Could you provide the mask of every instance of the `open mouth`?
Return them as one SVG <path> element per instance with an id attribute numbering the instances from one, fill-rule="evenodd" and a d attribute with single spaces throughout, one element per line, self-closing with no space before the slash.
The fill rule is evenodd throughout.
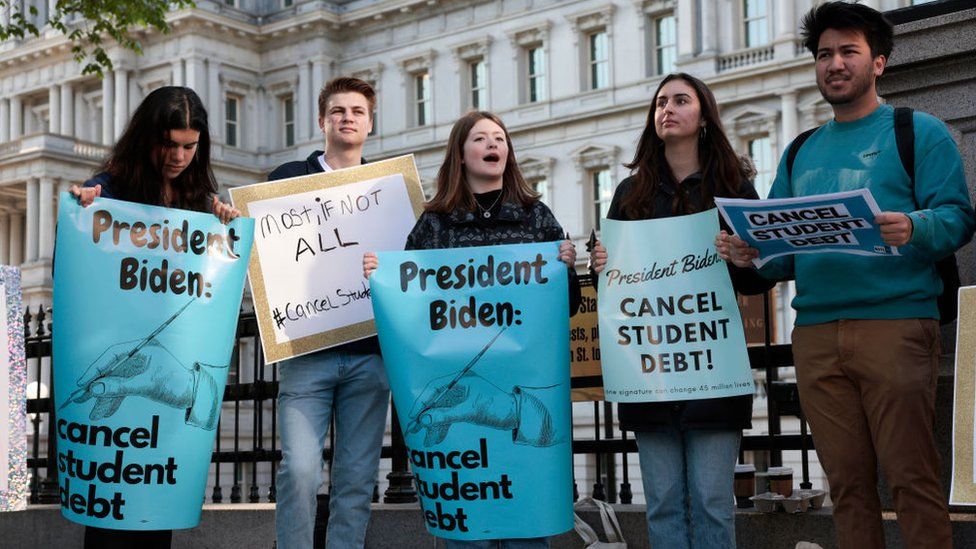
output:
<path id="1" fill-rule="evenodd" d="M 500 156 L 495 153 L 491 153 L 483 157 L 483 161 L 488 162 L 492 162 L 492 163 L 501 161 L 500 160 Z"/>

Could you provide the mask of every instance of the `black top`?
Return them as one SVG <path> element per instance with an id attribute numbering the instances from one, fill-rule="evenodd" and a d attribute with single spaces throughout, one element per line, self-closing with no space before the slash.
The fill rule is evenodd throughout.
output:
<path id="1" fill-rule="evenodd" d="M 621 429 L 632 431 L 663 431 L 673 429 L 746 429 L 751 427 L 752 405 L 752 394 L 734 397 L 647 403 L 619 403 L 618 408 Z M 675 213 L 674 208 L 684 206 L 695 212 L 704 210 L 700 190 L 702 182 L 701 174 L 695 173 L 676 186 L 669 174 L 662 178 L 661 186 L 654 198 L 654 207 L 651 216 L 640 218 L 632 218 L 621 212 L 621 203 L 634 186 L 636 179 L 632 176 L 623 180 L 617 188 L 610 205 L 607 218 L 617 220 L 655 219 L 684 215 L 684 208 Z M 748 295 L 762 293 L 775 285 L 750 268 L 739 268 L 729 264 L 729 271 L 733 286 L 737 292 Z M 758 195 L 750 181 L 742 181 L 737 198 L 757 199 Z M 724 222 L 720 219 L 723 229 L 728 230 Z"/>
<path id="2" fill-rule="evenodd" d="M 268 181 L 272 181 L 320 173 L 325 171 L 318 159 L 323 155 L 323 151 L 317 149 L 303 161 L 293 161 L 283 164 L 272 171 L 268 177 Z M 354 354 L 381 354 L 377 336 L 371 336 L 364 339 L 351 342 L 327 349 L 329 351 L 334 350 Z M 361 163 L 366 163 L 364 158 Z"/>

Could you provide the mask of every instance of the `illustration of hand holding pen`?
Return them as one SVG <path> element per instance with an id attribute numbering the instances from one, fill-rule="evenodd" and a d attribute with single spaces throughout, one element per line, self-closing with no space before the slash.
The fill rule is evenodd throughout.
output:
<path id="1" fill-rule="evenodd" d="M 211 401 L 216 401 L 216 395 L 201 394 L 201 388 L 209 393 L 216 393 L 216 385 L 211 375 L 199 367 L 207 365 L 196 362 L 192 368 L 186 366 L 158 341 L 157 337 L 193 303 L 193 298 L 144 338 L 112 345 L 96 358 L 77 381 L 78 388 L 61 403 L 60 410 L 72 403 L 82 404 L 92 399 L 96 400 L 88 417 L 94 421 L 113 416 L 117 411 L 127 396 L 141 396 L 174 408 L 190 410 L 203 397 L 204 407 L 216 408 Z M 206 417 L 199 421 L 190 421 L 189 411 L 187 421 L 209 429 L 210 420 Z M 212 415 L 211 410 L 202 413 Z"/>

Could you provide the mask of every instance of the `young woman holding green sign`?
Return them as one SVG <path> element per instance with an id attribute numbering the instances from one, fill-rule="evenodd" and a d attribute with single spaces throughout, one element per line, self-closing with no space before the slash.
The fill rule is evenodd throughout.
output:
<path id="1" fill-rule="evenodd" d="M 742 429 L 751 427 L 752 395 L 722 398 L 633 404 L 619 403 L 620 428 L 634 432 L 638 444 L 643 485 L 647 502 L 647 521 L 651 546 L 675 549 L 735 547 L 732 485 Z M 665 77 L 656 91 L 633 161 L 626 166 L 634 172 L 617 186 L 606 218 L 618 220 L 643 220 L 690 214 L 714 207 L 714 197 L 758 198 L 751 180 L 755 173 L 750 161 L 738 157 L 725 136 L 713 94 L 701 80 L 681 72 Z M 752 270 L 729 266 L 734 289 L 743 294 L 761 293 L 773 285 Z M 598 240 L 590 256 L 591 267 L 599 274 L 607 263 L 607 250 Z"/>
<path id="2" fill-rule="evenodd" d="M 217 184 L 210 166 L 210 140 L 206 110 L 197 94 L 191 88 L 167 86 L 155 90 L 146 97 L 135 111 L 125 131 L 104 162 L 99 173 L 81 186 L 72 186 L 69 191 L 87 208 L 96 197 L 112 198 L 144 204 L 212 213 L 225 223 L 240 215 L 236 209 L 216 198 Z M 91 549 L 164 549 L 171 547 L 172 530 L 128 531 L 86 526 L 84 548 Z"/>
<path id="3" fill-rule="evenodd" d="M 579 309 L 580 291 L 575 271 L 576 251 L 549 208 L 539 200 L 539 196 L 525 181 L 518 167 L 510 137 L 503 123 L 496 115 L 486 112 L 472 112 L 460 118 L 454 125 L 447 143 L 446 155 L 438 173 L 437 191 L 407 238 L 406 249 L 438 249 L 523 243 L 560 241 L 559 258 L 569 269 L 569 308 L 571 315 Z M 470 540 L 445 540 L 447 549 L 543 549 L 549 547 L 548 537 L 535 538 Z M 364 257 L 364 276 L 368 277 L 378 266 L 377 255 L 368 252 Z"/>

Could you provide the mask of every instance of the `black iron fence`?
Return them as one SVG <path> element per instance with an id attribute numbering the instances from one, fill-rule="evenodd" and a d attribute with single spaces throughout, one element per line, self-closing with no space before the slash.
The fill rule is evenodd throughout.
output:
<path id="1" fill-rule="evenodd" d="M 231 363 L 215 449 L 212 456 L 213 470 L 209 500 L 215 503 L 245 503 L 274 502 L 276 494 L 276 467 L 281 458 L 277 435 L 277 367 L 264 362 L 254 312 L 242 311 L 237 330 L 238 341 Z M 769 295 L 763 298 L 766 331 L 764 344 L 748 348 L 752 368 L 766 374 L 756 390 L 765 393 L 768 409 L 767 434 L 743 437 L 740 461 L 749 451 L 770 466 L 782 465 L 782 451 L 799 450 L 801 457 L 801 487 L 810 488 L 809 453 L 813 446 L 799 407 L 795 383 L 780 381 L 780 368 L 792 368 L 791 345 L 771 345 Z M 56 461 L 57 455 L 53 397 L 45 392 L 45 387 L 53 389 L 50 308 L 25 312 L 25 337 L 29 379 L 36 380 L 28 388 L 27 410 L 32 427 L 27 466 L 31 474 L 30 503 L 55 503 L 59 501 Z M 593 439 L 574 438 L 572 445 L 574 455 L 592 455 L 595 481 L 589 492 L 593 497 L 611 502 L 631 503 L 633 495 L 628 473 L 628 463 L 637 451 L 636 441 L 614 427 L 615 405 L 608 402 L 576 403 L 576 407 L 593 405 Z M 404 443 L 393 411 L 391 444 L 382 447 L 381 459 L 390 460 L 389 486 L 382 495 L 375 491 L 373 500 L 389 503 L 408 503 L 416 501 Z M 800 434 L 781 434 L 781 419 L 784 415 L 800 417 Z M 322 455 L 328 462 L 331 458 L 334 439 L 331 435 Z M 622 464 L 618 471 L 618 455 Z"/>

